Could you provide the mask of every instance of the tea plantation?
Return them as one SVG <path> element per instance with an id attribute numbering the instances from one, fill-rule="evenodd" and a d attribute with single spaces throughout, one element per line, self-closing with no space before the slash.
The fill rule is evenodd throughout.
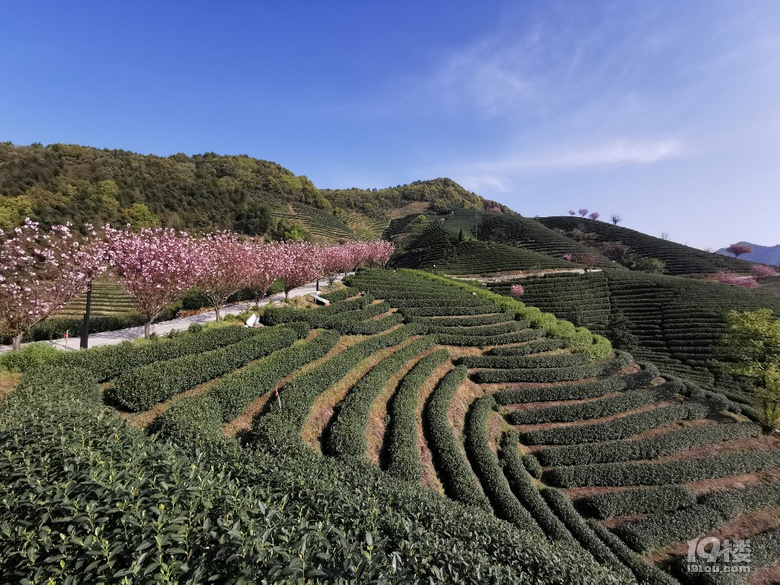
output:
<path id="1" fill-rule="evenodd" d="M 780 560 L 780 439 L 765 432 L 754 409 L 718 390 L 661 372 L 655 364 L 612 346 L 605 338 L 498 293 L 420 271 L 361 270 L 328 295 L 331 305 L 320 308 L 273 307 L 262 313 L 264 328 L 225 327 L 191 331 L 168 338 L 64 354 L 26 374 L 0 408 L 0 580 L 4 583 L 417 583 L 745 583 Z M 751 574 L 686 574 L 687 540 L 704 535 L 752 540 Z M 604 324 L 609 308 L 596 303 L 605 289 L 614 303 L 612 274 L 591 273 L 582 296 L 594 301 L 583 321 Z"/>

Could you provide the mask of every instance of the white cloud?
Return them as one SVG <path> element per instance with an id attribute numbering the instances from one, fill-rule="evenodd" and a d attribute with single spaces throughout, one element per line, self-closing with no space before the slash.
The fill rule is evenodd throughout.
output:
<path id="1" fill-rule="evenodd" d="M 627 164 L 651 164 L 671 158 L 677 158 L 687 153 L 680 139 L 671 138 L 662 140 L 636 141 L 622 139 L 599 144 L 570 149 L 562 149 L 556 152 L 537 154 L 515 154 L 499 160 L 479 162 L 467 167 L 475 173 L 518 174 L 528 171 L 561 171 L 590 168 L 609 167 Z"/>

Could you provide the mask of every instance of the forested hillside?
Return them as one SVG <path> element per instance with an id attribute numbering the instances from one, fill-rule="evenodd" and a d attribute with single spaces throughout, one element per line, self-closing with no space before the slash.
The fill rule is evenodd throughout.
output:
<path id="1" fill-rule="evenodd" d="M 6 230 L 20 224 L 26 216 L 49 226 L 69 221 L 79 227 L 86 223 L 122 225 L 129 223 L 136 227 L 159 225 L 197 231 L 227 229 L 250 235 L 267 235 L 275 239 L 289 238 L 334 237 L 349 238 L 358 235 L 378 235 L 397 210 L 412 202 L 423 202 L 422 209 L 446 210 L 455 207 L 483 208 L 497 205 L 467 191 L 450 179 L 438 179 L 378 190 L 319 190 L 305 175 L 298 176 L 276 163 L 239 155 L 218 155 L 213 152 L 189 156 L 181 153 L 166 157 L 64 144 L 19 146 L 0 142 L 0 228 Z M 337 235 L 332 230 L 336 222 L 342 227 L 350 226 Z"/>

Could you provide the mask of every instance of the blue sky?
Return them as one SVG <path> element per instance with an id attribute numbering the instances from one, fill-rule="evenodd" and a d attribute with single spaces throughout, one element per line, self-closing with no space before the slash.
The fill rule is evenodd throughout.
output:
<path id="1" fill-rule="evenodd" d="M 767 246 L 780 243 L 780 1 L 693 0 L 414 2 L 112 2 L 0 2 L 0 139 L 18 144 L 63 142 L 157 154 L 240 153 L 274 161 L 324 187 L 383 187 L 447 175 L 480 195 L 496 199 L 526 216 L 563 214 L 581 208 L 624 217 L 622 225 L 698 247 L 719 247 L 743 239 Z"/>

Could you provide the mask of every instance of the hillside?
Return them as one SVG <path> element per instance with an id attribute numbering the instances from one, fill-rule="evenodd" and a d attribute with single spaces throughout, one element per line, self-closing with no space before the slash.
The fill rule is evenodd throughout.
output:
<path id="1" fill-rule="evenodd" d="M 539 222 L 564 234 L 594 245 L 608 243 L 621 243 L 629 248 L 624 254 L 635 254 L 643 258 L 662 260 L 664 264 L 664 272 L 671 275 L 689 276 L 714 273 L 720 271 L 749 272 L 751 265 L 742 259 L 727 258 L 722 255 L 708 252 L 652 236 L 627 228 L 605 222 L 568 216 L 538 218 Z"/>
<path id="2" fill-rule="evenodd" d="M 292 237 L 328 241 L 359 236 L 377 237 L 399 210 L 410 204 L 420 204 L 423 211 L 431 207 L 441 210 L 457 207 L 487 208 L 496 204 L 467 191 L 449 179 L 438 179 L 378 190 L 319 190 L 306 176 L 297 176 L 278 164 L 241 155 L 220 155 L 208 153 L 189 156 L 182 153 L 166 157 L 64 144 L 18 146 L 0 142 L 0 229 L 8 229 L 20 224 L 26 216 L 47 225 L 69 221 L 75 225 L 131 224 L 139 227 L 157 225 L 193 231 L 232 230 L 251 235 L 264 235 L 276 239 Z"/>
<path id="3" fill-rule="evenodd" d="M 730 310 L 742 311 L 768 307 L 780 314 L 780 295 L 774 286 L 765 285 L 754 291 L 718 283 L 631 271 L 606 270 L 579 275 L 563 273 L 505 280 L 489 284 L 490 289 L 507 295 L 512 284 L 521 284 L 525 287 L 524 301 L 532 305 L 617 340 L 628 332 L 634 338 L 624 347 L 642 359 L 654 361 L 662 373 L 686 377 L 708 389 L 720 384 L 724 387 L 734 386 L 736 382 L 724 376 L 712 362 L 719 358 L 717 346 L 726 329 L 726 316 Z"/>
<path id="4" fill-rule="evenodd" d="M 262 575 L 276 582 L 308 579 L 407 582 L 648 583 L 699 582 L 679 571 L 690 538 L 708 534 L 752 539 L 752 577 L 780 559 L 780 440 L 764 433 L 752 408 L 668 375 L 590 334 L 506 297 L 418 271 L 359 271 L 325 308 L 274 307 L 264 312 L 262 329 L 225 326 L 146 343 L 129 344 L 62 355 L 54 363 L 27 373 L 0 413 L 5 484 L 3 521 L 20 529 L 5 532 L 7 545 L 0 547 L 0 571 L 17 582 L 35 566 L 92 581 L 104 580 L 108 571 L 158 573 L 155 557 L 132 559 L 151 544 L 166 560 L 166 571 L 180 581 L 207 574 L 224 583 Z M 59 491 L 64 482 L 79 485 L 79 502 L 91 512 L 73 514 L 73 497 Z M 85 539 L 94 516 L 100 517 L 102 539 Z M 25 505 L 29 482 L 37 486 L 34 505 Z M 707 583 L 744 583 L 742 574 Z M 11 553 L 34 545 L 39 555 Z M 103 547 L 111 549 L 110 561 L 96 553 Z M 65 534 L 56 543 L 45 534 Z"/>

